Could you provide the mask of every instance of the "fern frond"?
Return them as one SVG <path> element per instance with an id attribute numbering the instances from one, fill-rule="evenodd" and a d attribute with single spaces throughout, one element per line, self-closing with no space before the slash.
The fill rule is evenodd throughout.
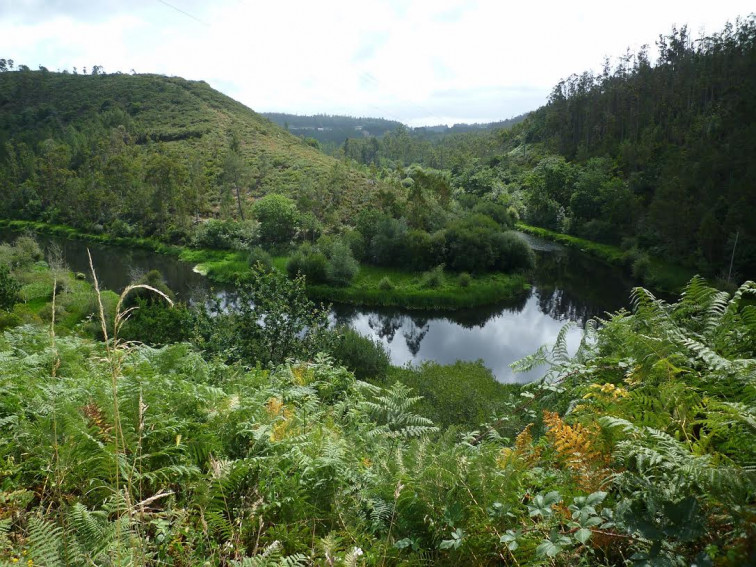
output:
<path id="1" fill-rule="evenodd" d="M 63 544 L 63 530 L 61 527 L 33 516 L 29 521 L 29 553 L 31 558 L 35 564 L 47 567 L 63 567 L 64 563 L 62 556 Z"/>

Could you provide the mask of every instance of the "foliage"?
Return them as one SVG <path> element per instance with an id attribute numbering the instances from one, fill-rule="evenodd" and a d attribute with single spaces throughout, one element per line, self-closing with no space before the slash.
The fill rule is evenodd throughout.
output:
<path id="1" fill-rule="evenodd" d="M 21 286 L 11 274 L 8 266 L 6 265 L 0 264 L 0 310 L 10 310 L 16 302 Z"/>
<path id="2" fill-rule="evenodd" d="M 497 382 L 489 369 L 479 362 L 468 362 L 458 361 L 450 365 L 443 365 L 433 362 L 425 362 L 419 365 L 400 368 L 392 368 L 389 374 L 389 379 L 401 382 L 413 388 L 423 399 L 418 405 L 418 410 L 424 415 L 433 419 L 435 423 L 445 427 L 458 426 L 473 430 L 511 408 L 510 392 L 518 392 L 519 387 L 506 385 Z"/>
<path id="3" fill-rule="evenodd" d="M 378 341 L 361 335 L 355 330 L 348 328 L 342 328 L 337 330 L 338 337 L 330 352 L 336 361 L 354 373 L 356 379 L 377 382 L 382 382 L 385 378 L 390 366 L 390 357 L 385 347 Z"/>
<path id="4" fill-rule="evenodd" d="M 350 246 L 344 241 L 336 240 L 327 248 L 326 253 L 328 257 L 328 264 L 326 268 L 326 279 L 330 284 L 338 286 L 347 286 L 353 281 L 359 270 L 359 266 L 353 255 Z"/>
<path id="5" fill-rule="evenodd" d="M 133 305 L 134 310 L 130 315 L 122 329 L 120 335 L 123 340 L 139 342 L 154 346 L 158 346 L 178 342 L 189 341 L 193 335 L 195 320 L 195 314 L 183 304 L 178 304 L 171 306 L 161 302 L 138 298 Z"/>
<path id="6" fill-rule="evenodd" d="M 233 298 L 233 309 L 228 309 L 221 299 L 209 302 L 200 313 L 196 341 L 202 347 L 232 360 L 241 361 L 248 365 L 261 364 L 280 364 L 290 357 L 309 359 L 319 352 L 329 350 L 328 311 L 324 306 L 316 307 L 305 295 L 304 279 L 300 276 L 290 280 L 277 272 L 268 272 L 257 267 L 252 267 L 248 281 L 238 287 Z"/>
<path id="7" fill-rule="evenodd" d="M 284 245 L 289 243 L 296 234 L 298 219 L 298 215 L 295 203 L 289 198 L 279 194 L 269 194 L 255 202 L 253 209 L 254 216 L 260 224 L 259 231 L 261 242 L 270 245 Z"/>
<path id="8" fill-rule="evenodd" d="M 308 243 L 304 243 L 291 255 L 286 264 L 286 270 L 290 278 L 303 277 L 311 284 L 323 283 L 327 281 L 329 264 L 327 256 L 317 248 Z"/>
<path id="9" fill-rule="evenodd" d="M 296 197 L 306 180 L 319 187 L 330 182 L 336 161 L 202 82 L 147 74 L 83 74 L 42 71 L 0 72 L 0 217 L 29 219 L 72 226 L 84 231 L 126 237 L 153 236 L 179 243 L 191 242 L 195 223 L 203 234 L 205 219 L 220 216 L 220 221 L 244 220 L 251 201 L 272 192 Z M 372 202 L 376 180 L 350 166 L 344 171 L 339 198 L 332 202 L 331 219 L 338 224 L 352 217 L 358 208 Z M 204 240 L 211 235 L 199 234 L 199 241 Z"/>
<path id="10" fill-rule="evenodd" d="M 260 246 L 251 247 L 247 260 L 250 267 L 258 265 L 269 272 L 273 268 L 273 259 L 271 255 Z"/>
<path id="11" fill-rule="evenodd" d="M 224 249 L 233 249 L 240 250 L 248 248 L 256 239 L 257 226 L 252 221 L 240 222 L 230 220 L 208 219 L 197 227 L 193 233 L 192 246 L 199 248 Z"/>
<path id="12" fill-rule="evenodd" d="M 210 563 L 235 565 L 300 564 L 518 564 L 522 565 L 749 564 L 754 532 L 754 353 L 756 285 L 748 281 L 731 297 L 695 279 L 678 302 L 670 305 L 639 289 L 634 294 L 634 313 L 621 312 L 590 330 L 578 353 L 568 354 L 563 333 L 556 345 L 529 358 L 522 367 L 546 360 L 551 366 L 545 380 L 525 387 L 499 385 L 480 364 L 390 369 L 388 389 L 362 382 L 321 354 L 269 367 L 228 365 L 186 343 L 157 348 L 125 344 L 105 326 L 108 343 L 52 334 L 49 327 L 22 326 L 0 336 L 0 502 L 0 552 L 11 560 L 29 557 L 37 564 Z M 257 272 L 258 301 L 286 291 L 297 282 Z M 215 312 L 216 330 L 233 323 L 229 313 Z M 268 315 L 246 317 L 256 324 Z M 404 383 L 415 384 L 426 400 Z"/>

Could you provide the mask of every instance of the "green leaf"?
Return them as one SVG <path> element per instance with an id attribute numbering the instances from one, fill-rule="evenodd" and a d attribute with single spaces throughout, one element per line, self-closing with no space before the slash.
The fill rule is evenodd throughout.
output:
<path id="1" fill-rule="evenodd" d="M 575 540 L 582 544 L 586 544 L 586 543 L 590 538 L 592 534 L 591 530 L 587 528 L 581 528 L 575 532 L 574 536 Z"/>
<path id="2" fill-rule="evenodd" d="M 511 530 L 507 530 L 507 532 L 500 537 L 500 542 L 505 544 L 510 551 L 515 551 L 519 547 L 519 543 L 517 542 L 517 538 L 521 535 L 519 531 L 515 532 Z"/>
<path id="3" fill-rule="evenodd" d="M 551 540 L 546 540 L 538 545 L 536 549 L 536 554 L 540 556 L 554 557 L 563 550 L 562 546 L 555 544 Z"/>

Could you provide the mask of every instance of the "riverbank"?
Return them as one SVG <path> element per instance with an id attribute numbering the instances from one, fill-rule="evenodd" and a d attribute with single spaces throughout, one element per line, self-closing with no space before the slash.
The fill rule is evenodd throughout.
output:
<path id="1" fill-rule="evenodd" d="M 528 293 L 530 286 L 524 274 L 508 274 L 498 273 L 469 276 L 447 273 L 433 286 L 429 285 L 424 273 L 361 265 L 358 274 L 349 286 L 307 285 L 307 293 L 312 299 L 363 306 L 400 307 L 411 309 L 429 309 L 452 310 L 496 304 L 520 299 Z M 122 247 L 139 248 L 176 257 L 180 260 L 194 265 L 196 271 L 215 283 L 232 284 L 245 281 L 250 273 L 247 251 L 200 249 L 168 244 L 151 238 L 117 237 L 111 235 L 86 233 L 65 225 L 50 225 L 42 222 L 0 219 L 0 227 L 18 231 L 30 230 L 63 238 L 81 240 Z M 274 257 L 274 267 L 284 273 L 288 256 Z"/>
<path id="2" fill-rule="evenodd" d="M 635 250 L 625 250 L 620 247 L 588 240 L 581 238 L 518 222 L 516 228 L 522 232 L 548 240 L 556 242 L 566 247 L 577 249 L 612 266 L 622 269 L 639 279 L 646 286 L 665 293 L 678 293 L 689 281 L 695 275 L 695 271 L 689 268 L 663 260 Z"/>

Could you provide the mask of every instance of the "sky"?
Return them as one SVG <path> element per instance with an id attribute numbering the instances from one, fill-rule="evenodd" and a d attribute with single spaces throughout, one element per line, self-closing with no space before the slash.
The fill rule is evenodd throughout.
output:
<path id="1" fill-rule="evenodd" d="M 540 107 L 559 79 L 587 70 L 600 71 L 607 56 L 613 59 L 646 43 L 652 48 L 659 34 L 668 34 L 674 26 L 686 25 L 695 37 L 720 31 L 726 22 L 755 11 L 753 1 L 639 0 L 632 2 L 591 1 L 419 0 L 0 0 L 0 56 L 36 69 L 41 65 L 53 71 L 101 65 L 106 72 L 157 73 L 204 81 L 256 111 L 384 117 L 413 126 L 502 120 Z"/>

